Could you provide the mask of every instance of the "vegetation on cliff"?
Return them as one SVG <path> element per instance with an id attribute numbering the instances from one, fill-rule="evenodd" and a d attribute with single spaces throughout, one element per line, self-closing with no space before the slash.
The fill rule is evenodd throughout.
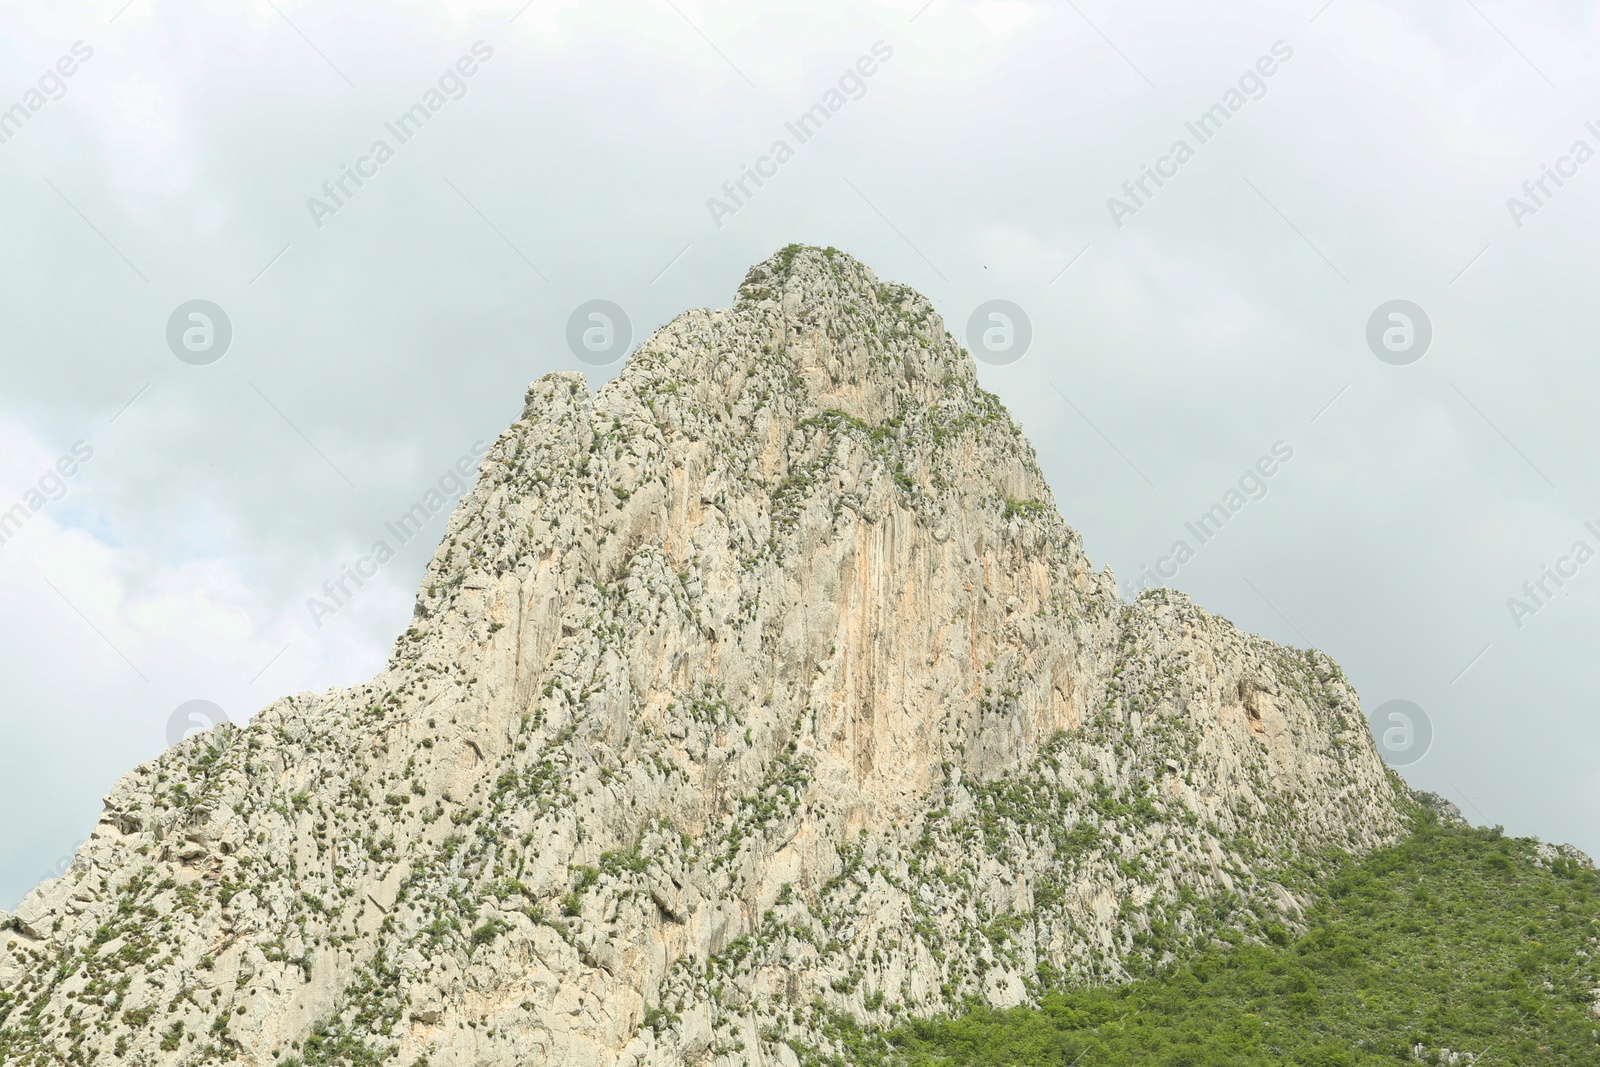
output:
<path id="1" fill-rule="evenodd" d="M 1345 860 L 1321 887 L 1306 935 L 1294 940 L 1278 928 L 1267 943 L 1220 943 L 1163 975 L 1120 986 L 1052 991 L 1037 1008 L 973 1011 L 957 1018 L 914 1020 L 885 1033 L 862 1032 L 836 1017 L 834 1033 L 851 1049 L 850 1063 L 880 1067 L 1067 1067 L 1368 1067 L 1405 1062 L 1580 1065 L 1600 1061 L 1600 989 L 1600 877 L 1595 870 L 1532 840 L 1506 838 L 1499 830 L 1442 825 L 1431 812 L 1420 811 L 1406 840 L 1358 862 Z"/>

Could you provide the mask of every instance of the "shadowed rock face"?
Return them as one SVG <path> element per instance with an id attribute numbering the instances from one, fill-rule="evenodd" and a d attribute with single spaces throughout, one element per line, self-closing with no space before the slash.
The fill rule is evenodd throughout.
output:
<path id="1" fill-rule="evenodd" d="M 1286 867 L 1330 847 L 1363 852 L 1400 834 L 1399 795 L 1375 753 L 1352 689 L 1330 659 L 1251 637 L 1166 590 L 1125 605 L 1058 514 L 1030 447 L 923 297 L 834 252 L 794 247 L 751 269 L 730 309 L 689 311 L 655 333 L 597 395 L 571 372 L 540 378 L 456 511 L 387 670 L 362 688 L 280 699 L 243 729 L 221 726 L 125 776 L 68 875 L 31 893 L 0 937 L 0 1062 L 87 1062 L 121 1047 L 126 1064 L 344 1062 L 361 1050 L 433 1066 L 494 1064 L 785 1063 L 826 1043 L 829 1012 L 873 1023 L 951 1009 L 973 994 L 1003 1006 L 1029 1000 L 1043 980 L 1124 980 L 1231 927 L 1253 936 L 1267 920 L 1294 926 L 1300 906 Z"/>

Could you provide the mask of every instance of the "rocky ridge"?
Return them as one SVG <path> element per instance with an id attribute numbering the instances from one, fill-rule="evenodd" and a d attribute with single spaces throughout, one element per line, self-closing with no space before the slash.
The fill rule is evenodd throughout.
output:
<path id="1" fill-rule="evenodd" d="M 38 887 L 0 928 L 0 1064 L 378 1064 L 790 1064 L 828 1053 L 837 1029 L 956 1009 L 971 998 L 1018 1005 L 1054 982 L 1119 981 L 1150 972 L 1216 937 L 1275 937 L 1296 927 L 1308 874 L 1329 849 L 1362 853 L 1399 837 L 1409 796 L 1378 759 L 1352 687 L 1330 658 L 1250 636 L 1165 589 L 1125 604 L 1058 514 L 1030 447 L 925 299 L 835 251 L 792 247 L 750 270 L 731 309 L 689 311 L 654 333 L 597 394 L 573 372 L 540 378 L 456 510 L 387 669 L 365 686 L 279 699 L 249 723 L 193 737 L 121 779 L 67 875 Z"/>

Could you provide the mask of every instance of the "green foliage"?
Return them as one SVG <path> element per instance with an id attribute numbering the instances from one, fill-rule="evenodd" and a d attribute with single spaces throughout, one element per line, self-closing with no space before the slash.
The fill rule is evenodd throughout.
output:
<path id="1" fill-rule="evenodd" d="M 601 870 L 605 873 L 617 877 L 625 873 L 643 873 L 650 864 L 636 843 L 633 848 L 626 851 L 608 851 L 601 854 L 600 861 Z"/>
<path id="2" fill-rule="evenodd" d="M 491 943 L 502 933 L 510 929 L 510 924 L 497 918 L 492 918 L 471 932 L 471 943 L 475 947 Z"/>
<path id="3" fill-rule="evenodd" d="M 562 898 L 562 914 L 569 917 L 580 917 L 582 910 L 582 896 L 599 881 L 600 872 L 596 868 L 579 865 L 572 869 L 579 877 L 572 890 Z"/>
<path id="4" fill-rule="evenodd" d="M 1003 501 L 1003 518 L 1007 520 L 1017 516 L 1028 518 L 1039 518 L 1049 513 L 1049 508 L 1041 502 L 1029 499 L 1022 500 L 1005 497 Z"/>
<path id="5" fill-rule="evenodd" d="M 1533 842 L 1506 839 L 1496 830 L 1444 827 L 1424 812 L 1406 841 L 1360 862 L 1342 860 L 1307 917 L 1310 930 L 1296 941 L 1276 923 L 1266 927 L 1269 944 L 1218 945 L 1161 976 L 1118 987 L 1047 991 L 1037 1008 L 978 1010 L 956 1019 L 916 1020 L 883 1034 L 843 1026 L 830 1029 L 847 1062 L 865 1067 L 1268 1067 L 1389 1067 L 1410 1062 L 1418 1044 L 1431 1063 L 1440 1048 L 1473 1052 L 1481 1063 L 1574 1065 L 1600 1063 L 1600 1039 L 1588 1010 L 1600 972 L 1600 875 L 1564 860 L 1536 868 Z M 1055 974 L 1047 965 L 1039 968 L 1042 981 Z"/>

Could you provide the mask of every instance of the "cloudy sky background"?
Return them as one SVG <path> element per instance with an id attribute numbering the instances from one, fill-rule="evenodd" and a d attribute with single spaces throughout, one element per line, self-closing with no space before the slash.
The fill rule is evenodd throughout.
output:
<path id="1" fill-rule="evenodd" d="M 1600 851 L 1594 652 L 1600 559 L 1518 629 L 1505 603 L 1600 520 L 1596 266 L 1600 158 L 1590 162 L 1519 229 L 1505 201 L 1600 123 L 1594 3 L 1142 3 L 722 3 L 669 0 L 471 4 L 105 2 L 0 12 L 0 109 L 12 105 L 78 40 L 94 54 L 0 152 L 0 510 L 15 502 L 80 439 L 94 457 L 0 552 L 0 907 L 12 906 L 86 836 L 115 777 L 164 748 L 174 708 L 204 698 L 241 721 L 278 695 L 364 681 L 403 626 L 442 517 L 319 630 L 304 603 L 463 455 L 516 417 L 527 382 L 551 369 L 585 369 L 596 386 L 618 369 L 583 367 L 564 344 L 568 314 L 593 297 L 620 303 L 640 338 L 688 306 L 726 306 L 746 268 L 791 241 L 837 246 L 930 296 L 958 337 L 979 302 L 1014 300 L 1033 321 L 1033 347 L 1015 365 L 979 367 L 1036 444 L 1064 514 L 1126 586 L 1279 440 L 1295 456 L 1171 581 L 1213 611 L 1288 644 L 1320 646 L 1344 664 L 1368 707 L 1407 698 L 1426 710 L 1435 740 L 1405 776 L 1456 801 L 1472 820 Z M 866 87 L 720 228 L 705 204 L 880 39 L 894 51 Z M 320 229 L 305 203 L 481 39 L 494 57 Z M 1117 228 L 1105 204 L 1280 40 L 1294 55 L 1147 205 Z M 1367 349 L 1365 325 L 1376 306 L 1398 297 L 1423 306 L 1436 335 L 1420 363 L 1391 367 Z M 191 367 L 166 348 L 168 315 L 196 297 L 225 308 L 235 337 L 220 363 Z"/>

